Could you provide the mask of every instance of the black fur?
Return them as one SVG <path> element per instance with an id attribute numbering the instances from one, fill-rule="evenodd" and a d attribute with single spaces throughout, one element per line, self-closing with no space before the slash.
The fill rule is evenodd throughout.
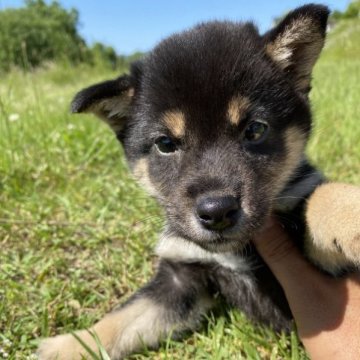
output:
<path id="1" fill-rule="evenodd" d="M 168 312 L 172 314 L 174 320 L 179 321 L 187 318 L 192 312 L 196 304 L 200 298 L 214 296 L 216 292 L 216 288 L 209 276 L 212 266 L 199 263 L 185 263 L 170 261 L 165 259 L 160 262 L 156 273 L 153 279 L 132 297 L 127 301 L 131 303 L 140 297 L 147 297 L 159 304 L 172 311 Z"/>

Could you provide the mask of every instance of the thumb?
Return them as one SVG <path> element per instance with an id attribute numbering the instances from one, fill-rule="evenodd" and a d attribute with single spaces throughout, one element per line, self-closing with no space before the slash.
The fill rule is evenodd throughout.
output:
<path id="1" fill-rule="evenodd" d="M 300 287 L 305 283 L 309 284 L 318 281 L 322 276 L 302 255 L 289 236 L 278 221 L 271 217 L 268 220 L 265 226 L 255 237 L 253 241 L 260 255 L 270 268 L 284 289 L 286 293 Z"/>

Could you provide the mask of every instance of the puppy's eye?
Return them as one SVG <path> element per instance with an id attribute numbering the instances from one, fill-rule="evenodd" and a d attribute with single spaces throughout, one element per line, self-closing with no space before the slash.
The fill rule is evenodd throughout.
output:
<path id="1" fill-rule="evenodd" d="M 252 143 L 258 143 L 265 139 L 268 133 L 269 126 L 266 121 L 257 120 L 256 121 L 252 121 L 247 127 L 244 134 L 244 139 Z"/>
<path id="2" fill-rule="evenodd" d="M 169 137 L 165 136 L 162 136 L 157 139 L 156 138 L 155 144 L 160 153 L 162 153 L 166 154 L 175 152 L 178 148 L 175 142 Z"/>

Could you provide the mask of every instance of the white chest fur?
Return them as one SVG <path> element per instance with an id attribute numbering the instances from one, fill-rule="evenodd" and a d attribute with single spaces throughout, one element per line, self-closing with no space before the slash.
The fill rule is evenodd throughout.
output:
<path id="1" fill-rule="evenodd" d="M 191 262 L 197 261 L 204 263 L 216 263 L 222 266 L 238 272 L 248 272 L 251 270 L 249 261 L 240 255 L 229 252 L 219 253 L 212 253 L 202 248 L 194 243 L 180 237 L 162 235 L 156 247 L 156 253 L 159 257 L 176 261 Z"/>

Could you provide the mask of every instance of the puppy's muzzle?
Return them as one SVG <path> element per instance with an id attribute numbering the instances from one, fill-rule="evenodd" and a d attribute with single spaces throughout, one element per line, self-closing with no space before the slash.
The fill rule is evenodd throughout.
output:
<path id="1" fill-rule="evenodd" d="M 197 218 L 201 225 L 208 230 L 219 231 L 227 229 L 235 225 L 239 218 L 240 212 L 240 208 L 238 200 L 232 196 L 226 196 L 222 197 L 214 197 L 200 198 L 196 205 L 196 212 Z"/>

